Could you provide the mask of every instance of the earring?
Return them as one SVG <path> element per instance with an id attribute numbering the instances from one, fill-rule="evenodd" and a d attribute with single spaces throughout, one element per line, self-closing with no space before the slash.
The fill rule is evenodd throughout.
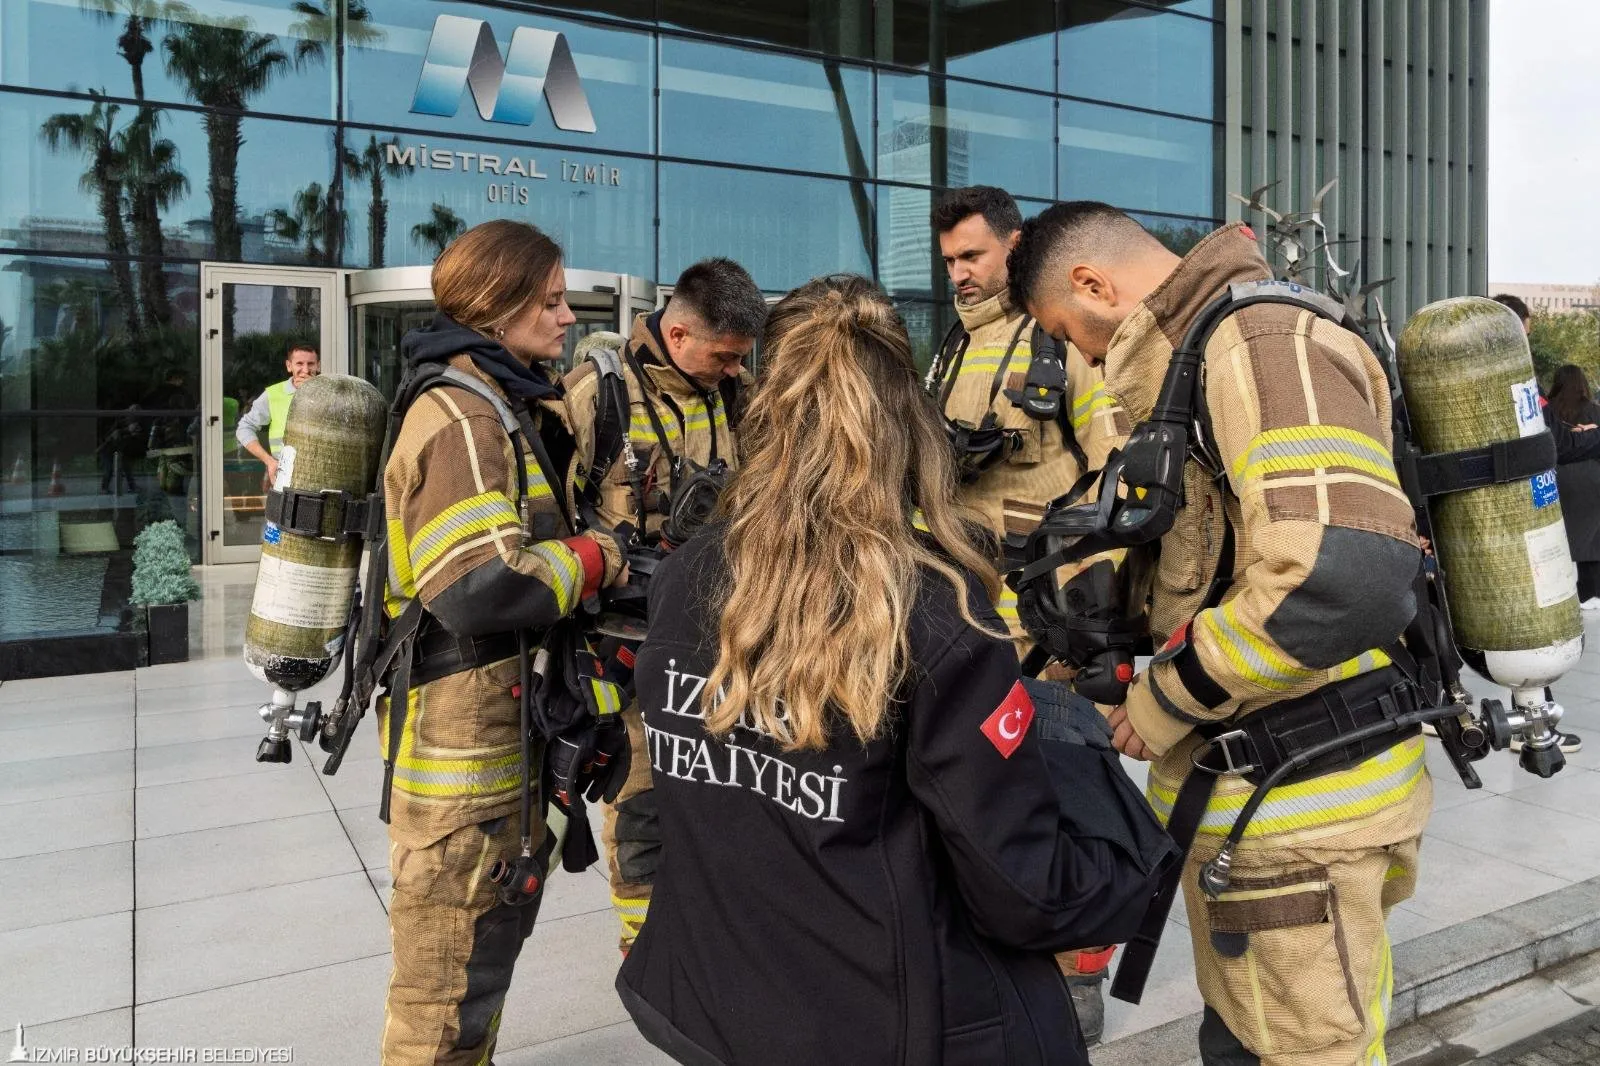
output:
<path id="1" fill-rule="evenodd" d="M 499 340 L 503 339 L 505 335 L 505 331 L 503 327 L 495 329 L 495 338 Z"/>

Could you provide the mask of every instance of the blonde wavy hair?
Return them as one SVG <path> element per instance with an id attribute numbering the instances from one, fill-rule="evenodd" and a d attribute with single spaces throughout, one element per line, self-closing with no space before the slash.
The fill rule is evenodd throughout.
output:
<path id="1" fill-rule="evenodd" d="M 920 384 L 905 326 L 884 293 L 862 276 L 838 275 L 813 280 L 789 294 L 769 316 L 763 343 L 763 380 L 741 425 L 742 464 L 719 502 L 730 571 L 722 597 L 718 659 L 704 695 L 707 729 L 723 735 L 739 724 L 752 725 L 792 750 L 825 748 L 833 715 L 842 719 L 863 743 L 882 735 L 910 666 L 908 627 L 922 570 L 937 573 L 954 588 L 964 618 L 974 626 L 964 570 L 977 575 L 993 599 L 1000 578 L 976 542 L 974 518 L 957 503 L 954 464 L 938 412 Z M 918 536 L 912 520 L 917 511 L 937 550 Z"/>

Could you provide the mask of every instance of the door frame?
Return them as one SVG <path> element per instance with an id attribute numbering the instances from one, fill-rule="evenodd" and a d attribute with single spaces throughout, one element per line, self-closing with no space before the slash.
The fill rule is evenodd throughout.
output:
<path id="1" fill-rule="evenodd" d="M 201 314 L 201 432 L 199 462 L 202 560 L 205 565 L 258 562 L 260 545 L 225 545 L 222 536 L 223 449 L 222 424 L 222 286 L 226 284 L 277 285 L 320 289 L 321 309 L 319 341 L 324 373 L 345 374 L 349 360 L 344 346 L 348 327 L 342 269 L 202 262 L 200 272 Z"/>

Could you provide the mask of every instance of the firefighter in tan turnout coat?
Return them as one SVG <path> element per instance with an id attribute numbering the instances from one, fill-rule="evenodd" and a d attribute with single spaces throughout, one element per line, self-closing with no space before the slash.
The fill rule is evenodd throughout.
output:
<path id="1" fill-rule="evenodd" d="M 1101 374 L 1068 345 L 1064 361 L 1067 378 L 1060 421 L 1037 421 L 1013 402 L 1029 378 L 1036 338 L 1034 320 L 1013 302 L 1007 287 L 1006 257 L 1023 222 L 1014 199 L 1000 188 L 977 186 L 952 192 L 933 210 L 932 221 L 955 294 L 960 324 L 939 352 L 930 380 L 948 424 L 984 429 L 989 423 L 1004 435 L 989 458 L 977 455 L 975 445 L 987 439 L 975 432 L 969 442 L 959 499 L 980 514 L 1001 545 L 1019 549 L 1043 517 L 1049 502 L 1069 491 L 1086 470 L 1098 469 L 1128 428 L 1124 415 L 1106 394 Z M 1058 962 L 1068 978 L 1085 1036 L 1092 1043 L 1098 1038 L 1103 1010 L 1100 988 L 1112 955 L 1109 946 L 1058 955 Z M 1019 620 L 1015 592 L 1005 586 L 996 607 L 1023 657 L 1032 646 Z"/>
<path id="2" fill-rule="evenodd" d="M 519 907 L 502 902 L 487 875 L 494 861 L 515 855 L 522 774 L 518 700 L 519 658 L 516 632 L 545 630 L 624 570 L 620 551 L 607 535 L 575 535 L 558 504 L 565 464 L 573 454 L 559 385 L 540 364 L 558 358 L 573 316 L 565 302 L 559 247 L 530 225 L 501 221 L 478 226 L 454 241 L 434 266 L 433 289 L 440 312 L 428 327 L 408 334 L 401 347 L 413 367 L 440 362 L 469 380 L 424 390 L 409 407 L 384 472 L 390 563 L 385 606 L 392 620 L 422 608 L 403 715 L 379 700 L 380 739 L 386 756 L 395 755 L 388 806 L 391 845 L 393 963 L 381 1049 L 384 1066 L 487 1064 L 491 1056 L 514 964 L 538 912 L 539 895 Z M 517 424 L 527 486 L 525 514 L 518 514 L 519 480 L 507 417 Z M 529 429 L 558 470 L 547 471 L 537 459 Z M 534 805 L 535 840 L 545 837 L 538 804 Z"/>
<path id="3" fill-rule="evenodd" d="M 1152 760 L 1148 797 L 1161 815 L 1169 815 L 1202 741 L 1199 730 L 1324 690 L 1335 694 L 1399 679 L 1388 653 L 1415 610 L 1412 581 L 1421 559 L 1411 511 L 1392 464 L 1389 391 L 1381 365 L 1359 337 L 1299 307 L 1263 302 L 1228 314 L 1205 347 L 1202 392 L 1221 473 L 1215 478 L 1190 455 L 1184 473 L 1184 502 L 1160 547 L 1150 599 L 1150 629 L 1160 652 L 1110 717 L 1123 753 Z M 1219 776 L 1182 877 L 1198 980 L 1207 1008 L 1200 1044 L 1205 1063 L 1329 1066 L 1382 1062 L 1393 974 L 1385 914 L 1414 891 L 1419 840 L 1432 803 L 1421 736 L 1411 735 L 1330 772 L 1274 789 L 1250 823 L 1227 890 L 1214 899 L 1199 891 L 1197 871 L 1217 850 L 1253 786 L 1234 773 Z M 1234 283 L 1271 278 L 1250 231 L 1237 223 L 1213 233 L 1179 260 L 1127 216 L 1100 203 L 1055 206 L 1028 224 L 1010 264 L 1013 290 L 1052 335 L 1071 338 L 1089 358 L 1103 361 L 1107 392 L 1135 424 L 1149 417 L 1174 350 L 1199 312 Z"/>
<path id="4" fill-rule="evenodd" d="M 636 318 L 631 336 L 619 356 L 621 385 L 626 389 L 628 424 L 621 426 L 635 467 L 621 453 L 603 457 L 610 463 L 588 497 L 593 503 L 592 520 L 652 549 L 671 550 L 662 533 L 674 494 L 696 470 L 712 469 L 720 462 L 730 471 L 738 466 L 735 426 L 738 399 L 749 378 L 743 369 L 765 317 L 766 303 L 749 274 L 734 261 L 718 258 L 692 265 L 677 279 L 668 307 Z M 620 948 L 627 952 L 646 917 L 660 845 L 650 767 L 639 709 L 631 705 L 624 713 L 633 750 L 630 775 L 616 801 L 606 808 L 601 836 L 610 872 L 613 905 L 621 924 Z M 603 373 L 588 359 L 569 373 L 565 384 L 579 454 L 570 488 L 573 505 L 580 508 L 596 463 L 597 431 L 605 405 Z M 624 662 L 631 661 L 631 647 L 618 650 Z"/>

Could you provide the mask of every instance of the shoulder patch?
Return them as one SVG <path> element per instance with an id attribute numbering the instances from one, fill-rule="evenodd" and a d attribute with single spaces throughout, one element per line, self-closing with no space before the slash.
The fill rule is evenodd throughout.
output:
<path id="1" fill-rule="evenodd" d="M 1001 703 L 980 727 L 982 733 L 994 746 L 1004 758 L 1009 759 L 1021 744 L 1034 717 L 1035 709 L 1031 698 L 1019 679 Z"/>

